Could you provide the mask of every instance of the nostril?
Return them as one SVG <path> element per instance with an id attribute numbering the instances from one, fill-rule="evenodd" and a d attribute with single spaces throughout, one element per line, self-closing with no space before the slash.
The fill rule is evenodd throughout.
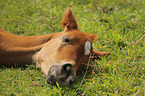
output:
<path id="1" fill-rule="evenodd" d="M 69 83 L 72 84 L 74 80 L 74 78 L 70 79 Z"/>
<path id="2" fill-rule="evenodd" d="M 71 66 L 67 66 L 63 69 L 66 71 L 69 71 Z"/>
<path id="3" fill-rule="evenodd" d="M 72 64 L 68 63 L 66 64 L 64 64 L 62 68 L 65 72 L 69 72 L 72 68 Z"/>
<path id="4" fill-rule="evenodd" d="M 72 84 L 73 81 L 71 80 L 70 79 L 69 84 Z"/>

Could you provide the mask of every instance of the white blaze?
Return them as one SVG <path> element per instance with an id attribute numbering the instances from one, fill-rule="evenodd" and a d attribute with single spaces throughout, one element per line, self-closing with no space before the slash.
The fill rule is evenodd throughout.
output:
<path id="1" fill-rule="evenodd" d="M 86 41 L 85 44 L 85 55 L 89 55 L 91 50 L 91 43 L 88 41 Z"/>

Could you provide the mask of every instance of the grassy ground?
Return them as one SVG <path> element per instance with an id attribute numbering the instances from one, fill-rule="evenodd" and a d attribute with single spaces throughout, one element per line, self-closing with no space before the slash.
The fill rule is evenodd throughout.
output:
<path id="1" fill-rule="evenodd" d="M 64 11 L 69 4 L 72 4 L 73 8 L 73 12 L 78 23 L 79 29 L 83 32 L 87 32 L 94 33 L 98 34 L 100 38 L 93 45 L 95 49 L 102 51 L 110 51 L 111 55 L 107 58 L 102 58 L 102 60 L 99 60 L 92 63 L 82 84 L 81 85 L 81 81 L 83 77 L 83 73 L 79 74 L 73 86 L 59 87 L 55 87 L 45 83 L 45 79 L 43 75 L 39 69 L 32 65 L 25 68 L 0 68 L 0 95 L 4 96 L 8 95 L 13 96 L 38 95 L 38 96 L 53 95 L 66 95 L 64 96 L 85 95 L 89 96 L 92 95 L 96 95 L 100 96 L 105 95 L 109 96 L 120 95 L 126 96 L 129 95 L 141 96 L 145 95 L 145 36 L 145 17 L 145 0 L 82 0 L 78 1 L 62 0 L 0 0 L 0 27 L 7 31 L 15 34 L 27 36 L 30 35 L 39 35 L 46 34 L 63 31 L 63 29 L 60 24 L 61 19 Z"/>

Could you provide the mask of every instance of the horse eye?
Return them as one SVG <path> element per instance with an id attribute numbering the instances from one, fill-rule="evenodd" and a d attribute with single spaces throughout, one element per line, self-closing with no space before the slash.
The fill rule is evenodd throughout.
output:
<path id="1" fill-rule="evenodd" d="M 70 39 L 65 36 L 63 38 L 63 42 L 71 43 L 70 42 L 72 41 Z"/>

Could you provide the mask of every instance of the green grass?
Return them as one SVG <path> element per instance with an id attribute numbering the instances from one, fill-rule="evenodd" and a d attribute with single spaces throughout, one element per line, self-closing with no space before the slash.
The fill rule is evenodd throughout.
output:
<path id="1" fill-rule="evenodd" d="M 72 4 L 73 10 L 74 15 L 79 25 L 79 29 L 83 32 L 88 32 L 98 34 L 100 38 L 94 42 L 94 48 L 101 51 L 110 51 L 111 55 L 107 58 L 101 58 L 103 59 L 92 63 L 92 66 L 90 66 L 87 74 L 82 84 L 81 83 L 82 78 L 84 73 L 80 73 L 77 77 L 75 82 L 73 86 L 59 87 L 52 86 L 46 83 L 43 74 L 39 69 L 32 65 L 25 68 L 0 68 L 0 95 L 5 96 L 15 96 L 36 95 L 40 96 L 51 95 L 60 95 L 65 96 L 84 95 L 88 96 L 92 95 L 96 95 L 100 96 L 104 95 L 111 96 L 115 96 L 119 95 L 124 96 L 130 95 L 141 96 L 145 95 L 145 37 L 141 41 L 140 39 L 145 33 L 145 0 L 79 0 L 72 1 L 68 0 L 0 0 L 0 27 L 7 31 L 15 34 L 27 36 L 34 35 L 38 35 L 54 33 L 63 31 L 60 22 L 61 19 L 65 10 L 69 4 Z"/>

